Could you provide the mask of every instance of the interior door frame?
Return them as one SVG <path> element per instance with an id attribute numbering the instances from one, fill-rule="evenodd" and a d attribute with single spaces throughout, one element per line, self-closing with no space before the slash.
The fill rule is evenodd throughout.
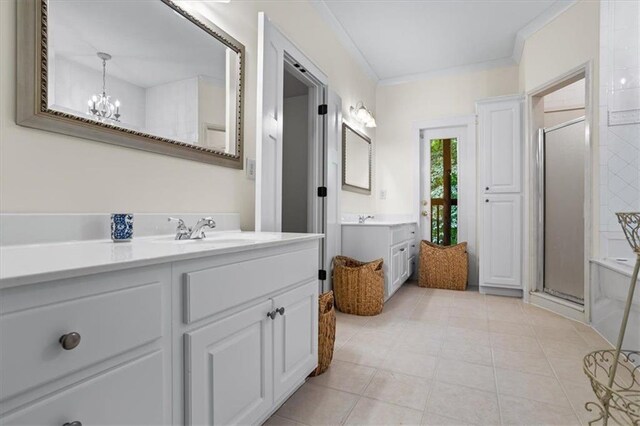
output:
<path id="1" fill-rule="evenodd" d="M 598 158 L 593 154 L 592 130 L 594 123 L 593 85 L 592 61 L 588 61 L 541 85 L 526 93 L 525 124 L 525 174 L 528 178 L 524 187 L 524 222 L 525 228 L 523 233 L 524 247 L 523 266 L 525 273 L 523 293 L 525 301 L 530 302 L 579 321 L 590 322 L 591 314 L 590 268 L 589 263 L 595 250 L 592 224 L 595 213 L 593 200 L 594 184 L 592 171 L 595 167 L 593 161 Z M 584 208 L 584 255 L 584 306 L 581 307 L 568 301 L 547 294 L 542 291 L 543 282 L 540 278 L 540 258 L 543 248 L 539 239 L 538 231 L 543 224 L 540 200 L 542 196 L 538 173 L 539 164 L 542 160 L 538 147 L 539 129 L 544 129 L 544 115 L 542 98 L 548 94 L 583 78 L 585 82 L 585 139 Z"/>
<path id="2" fill-rule="evenodd" d="M 422 140 L 423 134 L 430 131 L 439 132 L 454 129 L 462 134 L 462 143 L 458 141 L 458 221 L 459 225 L 458 235 L 468 242 L 469 264 L 469 286 L 479 286 L 478 264 L 477 212 L 478 208 L 476 183 L 477 179 L 477 164 L 476 115 L 464 115 L 433 120 L 417 121 L 413 125 L 414 142 L 412 156 L 414 164 L 414 170 L 419 170 L 419 173 L 414 173 L 413 191 L 414 207 L 414 219 L 418 224 L 420 236 L 423 235 L 420 212 L 423 207 L 421 203 L 423 187 L 422 183 L 428 174 L 424 169 L 425 157 L 430 154 Z M 464 216 L 459 215 L 464 206 Z"/>

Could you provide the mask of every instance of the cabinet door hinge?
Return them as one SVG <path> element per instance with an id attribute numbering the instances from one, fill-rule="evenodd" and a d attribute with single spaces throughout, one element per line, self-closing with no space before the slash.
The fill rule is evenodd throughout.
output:
<path id="1" fill-rule="evenodd" d="M 318 114 L 321 115 L 326 115 L 328 112 L 328 105 L 326 104 L 322 104 L 318 106 Z"/>
<path id="2" fill-rule="evenodd" d="M 327 197 L 327 187 L 321 186 L 323 187 L 318 187 L 317 192 L 317 196 L 320 197 Z"/>
<path id="3" fill-rule="evenodd" d="M 321 280 L 326 280 L 327 278 L 327 271 L 325 270 L 319 270 L 318 273 L 318 279 Z"/>

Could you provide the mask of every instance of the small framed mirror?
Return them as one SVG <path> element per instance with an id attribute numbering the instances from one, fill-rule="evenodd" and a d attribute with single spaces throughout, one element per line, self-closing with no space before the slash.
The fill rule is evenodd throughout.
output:
<path id="1" fill-rule="evenodd" d="M 188 13 L 171 0 L 119 1 L 19 0 L 18 5 L 18 99 L 17 122 L 22 125 L 183 158 L 242 169 L 243 165 L 244 46 L 205 18 Z"/>
<path id="2" fill-rule="evenodd" d="M 343 146 L 343 174 L 342 189 L 363 194 L 371 194 L 371 162 L 372 156 L 371 139 L 365 135 L 354 129 L 347 124 L 343 122 L 343 136 L 342 140 Z"/>

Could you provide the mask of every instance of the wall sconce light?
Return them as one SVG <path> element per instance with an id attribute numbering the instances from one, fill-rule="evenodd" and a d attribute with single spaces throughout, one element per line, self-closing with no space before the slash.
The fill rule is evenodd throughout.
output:
<path id="1" fill-rule="evenodd" d="M 350 107 L 350 115 L 356 120 L 362 123 L 367 127 L 376 127 L 376 123 L 375 119 L 372 114 L 364 105 L 362 101 L 361 101 L 356 104 L 355 108 L 354 106 Z"/>

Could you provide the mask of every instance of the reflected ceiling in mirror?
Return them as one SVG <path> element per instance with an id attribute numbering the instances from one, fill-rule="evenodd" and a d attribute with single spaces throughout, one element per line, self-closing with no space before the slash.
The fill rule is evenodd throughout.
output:
<path id="1" fill-rule="evenodd" d="M 132 137 L 128 144 L 110 140 L 104 134 L 96 139 L 153 151 L 153 145 L 135 146 L 135 138 L 145 138 L 156 143 L 167 143 L 181 150 L 190 149 L 205 155 L 205 161 L 242 168 L 242 115 L 244 47 L 212 23 L 200 17 L 196 18 L 168 0 L 124 1 L 96 0 L 25 0 L 40 8 L 42 27 L 39 35 L 42 39 L 42 89 L 42 112 L 102 129 L 116 130 Z M 157 151 L 168 153 L 172 151 L 166 147 Z M 197 159 L 190 153 L 187 158 Z"/>

